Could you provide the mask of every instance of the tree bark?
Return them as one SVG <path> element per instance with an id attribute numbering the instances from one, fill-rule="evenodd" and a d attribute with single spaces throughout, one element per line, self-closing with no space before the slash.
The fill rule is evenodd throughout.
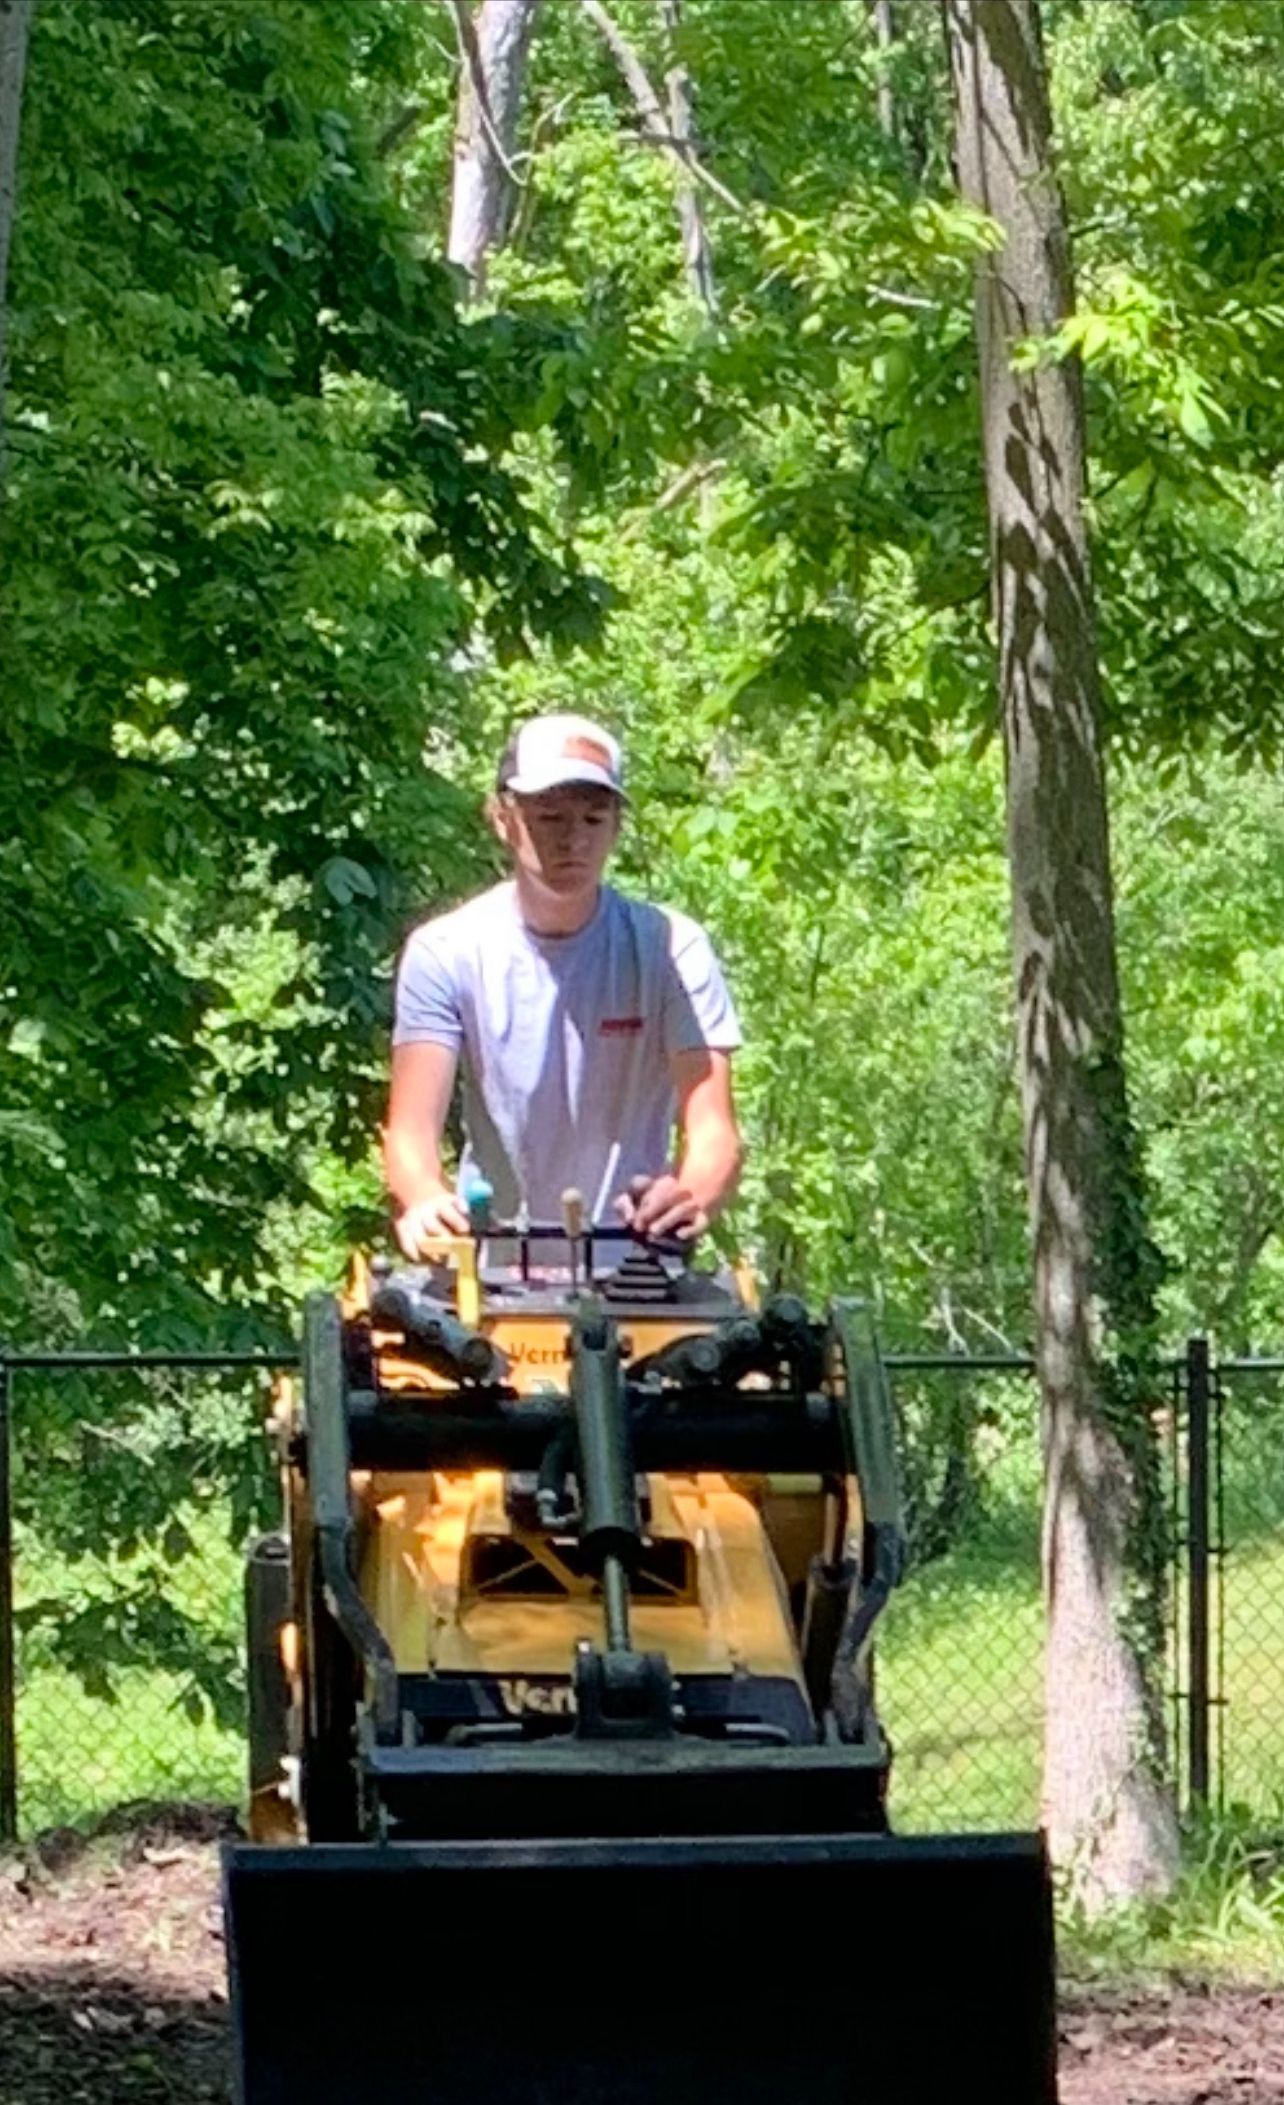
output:
<path id="1" fill-rule="evenodd" d="M 946 0 L 960 190 L 1001 228 L 1004 245 L 978 265 L 976 317 L 1005 760 L 1013 942 L 1045 1472 L 1043 1550 L 1047 1618 L 1044 1812 L 1053 1854 L 1090 1910 L 1169 1886 L 1178 1862 L 1175 1811 L 1165 1783 L 1160 1677 L 1166 1564 L 1164 1506 L 1152 1418 L 1156 1253 L 1145 1232 L 1144 1194 L 1126 1095 L 1093 598 L 1084 511 L 1085 441 L 1080 368 L 1068 359 L 1014 371 L 1013 346 L 1051 333 L 1073 308 L 1073 276 L 1064 211 L 1053 163 L 1050 113 L 1037 0 Z"/>
<path id="2" fill-rule="evenodd" d="M 659 0 L 668 57 L 665 81 L 668 104 L 669 131 L 678 157 L 677 206 L 685 269 L 692 294 L 709 316 L 717 314 L 718 301 L 712 254 L 700 191 L 692 167 L 696 151 L 693 101 L 689 74 L 678 54 L 677 34 L 681 20 L 681 0 Z"/>
<path id="3" fill-rule="evenodd" d="M 8 260 L 16 206 L 18 145 L 24 77 L 34 0 L 0 0 L 0 503 L 3 499 L 6 472 L 5 421 L 8 367 Z"/>
<path id="4" fill-rule="evenodd" d="M 877 88 L 877 106 L 879 127 L 889 140 L 896 137 L 896 120 L 894 96 L 887 61 L 895 41 L 896 31 L 891 0 L 872 0 L 873 25 L 881 60 Z"/>
<path id="5" fill-rule="evenodd" d="M 462 56 L 447 256 L 466 270 L 475 296 L 484 290 L 487 259 L 506 237 L 518 186 L 512 165 L 529 48 L 540 0 L 482 0 L 474 17 L 466 0 L 451 0 Z"/>

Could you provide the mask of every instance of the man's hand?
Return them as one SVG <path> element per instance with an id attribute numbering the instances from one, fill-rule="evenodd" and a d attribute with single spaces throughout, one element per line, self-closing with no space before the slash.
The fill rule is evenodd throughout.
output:
<path id="1" fill-rule="evenodd" d="M 653 1178 L 637 1177 L 632 1180 L 629 1192 L 616 1199 L 616 1209 L 625 1223 L 641 1236 L 675 1236 L 683 1240 L 693 1240 L 707 1229 L 711 1215 L 695 1196 L 673 1173 L 667 1171 Z"/>
<path id="2" fill-rule="evenodd" d="M 425 1243 L 446 1236 L 465 1235 L 469 1233 L 468 1219 L 454 1192 L 443 1182 L 406 1208 L 395 1223 L 395 1232 L 400 1246 L 406 1256 L 413 1261 L 418 1257 Z"/>

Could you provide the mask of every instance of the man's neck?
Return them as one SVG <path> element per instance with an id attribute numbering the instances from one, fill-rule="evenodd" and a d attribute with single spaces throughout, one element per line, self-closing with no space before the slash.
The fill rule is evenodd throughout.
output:
<path id="1" fill-rule="evenodd" d="M 588 893 L 560 896 L 535 887 L 518 872 L 516 879 L 517 902 L 522 921 L 531 932 L 540 936 L 562 937 L 577 934 L 594 918 L 601 894 L 601 884 L 596 884 Z"/>

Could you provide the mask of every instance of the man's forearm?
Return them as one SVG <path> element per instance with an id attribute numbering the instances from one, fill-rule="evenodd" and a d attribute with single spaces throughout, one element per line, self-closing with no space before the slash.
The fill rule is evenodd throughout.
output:
<path id="1" fill-rule="evenodd" d="M 737 1188 L 743 1161 L 743 1150 L 738 1132 L 732 1126 L 694 1135 L 683 1147 L 676 1173 L 679 1184 L 688 1191 L 711 1219 L 729 1203 Z"/>
<path id="2" fill-rule="evenodd" d="M 441 1188 L 444 1183 L 440 1152 L 431 1135 L 425 1132 L 390 1128 L 384 1134 L 384 1171 L 388 1189 L 400 1205 L 408 1208 Z"/>

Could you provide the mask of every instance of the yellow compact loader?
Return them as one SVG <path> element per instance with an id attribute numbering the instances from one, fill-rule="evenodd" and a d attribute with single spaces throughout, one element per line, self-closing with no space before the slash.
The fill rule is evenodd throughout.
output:
<path id="1" fill-rule="evenodd" d="M 287 1528 L 257 1544 L 248 1564 L 251 1837 L 225 1851 L 225 1895 L 242 2105 L 377 2099 L 381 2105 L 793 2105 L 908 2105 L 968 2096 L 1043 2105 L 1055 2098 L 1051 1904 L 1038 1836 L 892 1837 L 885 1812 L 890 1753 L 871 1698 L 870 1632 L 901 1572 L 904 1548 L 888 1392 L 871 1325 L 859 1305 L 838 1303 L 818 1322 L 790 1295 L 767 1300 L 691 1267 L 687 1252 L 585 1224 L 571 1193 L 561 1223 L 492 1223 L 478 1200 L 470 1237 L 441 1244 L 427 1264 L 400 1270 L 376 1259 L 344 1305 L 318 1295 L 306 1307 L 301 1388 L 279 1399 L 273 1423 L 284 1469 Z"/>

